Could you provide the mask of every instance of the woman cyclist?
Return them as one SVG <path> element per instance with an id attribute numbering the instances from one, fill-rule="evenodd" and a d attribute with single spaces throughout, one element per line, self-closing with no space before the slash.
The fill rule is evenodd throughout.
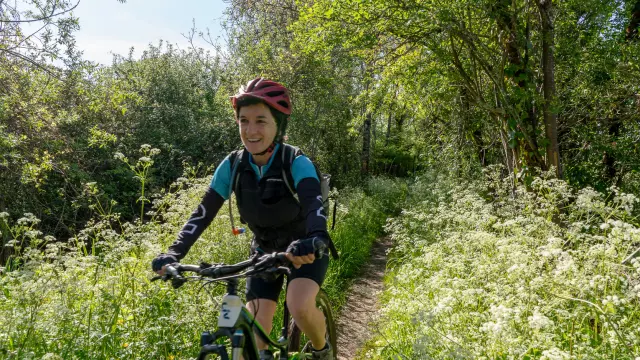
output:
<path id="1" fill-rule="evenodd" d="M 312 342 L 313 359 L 333 359 L 333 350 L 325 338 L 325 320 L 320 310 L 315 307 L 315 299 L 326 274 L 329 258 L 326 253 L 318 258 L 314 255 L 314 246 L 320 241 L 328 245 L 330 241 L 327 230 L 319 180 L 313 163 L 305 156 L 299 153 L 294 155 L 290 171 L 298 201 L 294 198 L 283 176 L 283 157 L 281 152 L 293 148 L 283 143 L 287 124 L 292 108 L 288 90 L 279 83 L 261 78 L 256 78 L 243 87 L 231 99 L 244 150 L 227 156 L 217 168 L 210 185 L 200 204 L 179 233 L 177 239 L 166 252 L 157 256 L 152 263 L 153 270 L 162 274 L 166 265 L 176 262 L 183 258 L 200 235 L 211 222 L 232 190 L 236 195 L 238 207 L 242 219 L 254 233 L 251 250 L 265 252 L 285 251 L 294 268 L 289 277 L 286 298 L 287 305 L 296 323 Z M 266 331 L 270 332 L 283 280 L 281 275 L 276 281 L 270 281 L 251 277 L 247 279 L 247 307 Z M 262 360 L 273 358 L 265 343 L 257 336 L 257 342 Z M 243 164 L 232 171 L 231 158 Z"/>

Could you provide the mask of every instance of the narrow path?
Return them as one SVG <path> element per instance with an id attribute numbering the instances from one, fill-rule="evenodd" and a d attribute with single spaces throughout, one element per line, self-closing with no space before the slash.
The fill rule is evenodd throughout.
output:
<path id="1" fill-rule="evenodd" d="M 370 261 L 363 267 L 361 275 L 348 290 L 347 301 L 342 310 L 337 322 L 338 337 L 337 341 L 338 353 L 338 360 L 349 360 L 354 359 L 357 352 L 370 336 L 369 325 L 375 318 L 378 308 L 378 300 L 383 288 L 383 278 L 385 273 L 387 256 L 386 252 L 391 246 L 391 240 L 386 237 L 377 240 L 372 248 Z"/>

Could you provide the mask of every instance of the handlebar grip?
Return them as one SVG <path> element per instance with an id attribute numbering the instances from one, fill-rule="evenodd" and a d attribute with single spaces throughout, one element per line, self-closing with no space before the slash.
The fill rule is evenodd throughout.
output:
<path id="1" fill-rule="evenodd" d="M 166 265 L 165 268 L 165 274 L 171 276 L 169 277 L 174 277 L 179 276 L 179 272 L 178 271 L 174 266 L 170 265 Z"/>
<path id="2" fill-rule="evenodd" d="M 171 280 L 171 284 L 174 289 L 176 289 L 182 286 L 186 281 L 186 279 L 180 275 L 180 273 L 179 269 L 181 269 L 181 265 L 177 265 L 179 266 L 177 268 L 171 265 L 167 265 L 165 268 L 165 275 L 162 277 L 165 281 L 170 279 Z"/>
<path id="3" fill-rule="evenodd" d="M 324 240 L 314 236 L 313 240 L 314 256 L 315 254 L 316 258 L 320 259 L 324 256 L 324 252 L 327 248 L 328 246 L 326 242 Z"/>

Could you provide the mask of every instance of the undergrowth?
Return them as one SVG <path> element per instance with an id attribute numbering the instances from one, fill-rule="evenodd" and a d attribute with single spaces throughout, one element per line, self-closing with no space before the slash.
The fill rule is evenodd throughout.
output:
<path id="1" fill-rule="evenodd" d="M 382 310 L 369 342 L 361 355 L 367 359 L 637 359 L 640 354 L 640 261 L 631 256 L 640 245 L 640 230 L 634 207 L 639 202 L 636 197 L 612 187 L 608 196 L 588 188 L 575 191 L 564 182 L 544 176 L 534 180 L 529 189 L 522 187 L 512 188 L 508 179 L 501 180 L 499 169 L 489 168 L 484 181 L 464 182 L 433 174 L 422 177 L 411 189 L 414 203 L 386 225 L 395 243 L 390 263 L 392 271 L 387 275 Z"/>

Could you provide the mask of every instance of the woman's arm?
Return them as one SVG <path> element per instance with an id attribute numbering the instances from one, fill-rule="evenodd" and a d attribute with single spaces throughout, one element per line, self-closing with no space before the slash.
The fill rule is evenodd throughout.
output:
<path id="1" fill-rule="evenodd" d="M 196 241 L 202 233 L 210 224 L 215 217 L 229 195 L 230 171 L 230 163 L 228 156 L 218 167 L 215 172 L 210 185 L 197 208 L 191 215 L 189 219 L 182 228 L 173 244 L 169 246 L 168 251 L 157 256 L 152 263 L 152 267 L 154 271 L 159 271 L 165 265 L 176 262 L 186 256 L 191 247 Z"/>
<path id="2" fill-rule="evenodd" d="M 225 199 L 213 189 L 210 187 L 205 194 L 201 202 L 180 231 L 177 238 L 169 248 L 166 254 L 171 254 L 179 260 L 183 258 L 202 233 L 210 224 L 224 203 Z"/>
<path id="3" fill-rule="evenodd" d="M 291 168 L 294 183 L 306 222 L 307 238 L 318 236 L 329 240 L 329 235 L 327 229 L 327 215 L 324 210 L 323 205 L 320 184 L 315 167 L 306 156 L 302 155 L 295 158 Z"/>

